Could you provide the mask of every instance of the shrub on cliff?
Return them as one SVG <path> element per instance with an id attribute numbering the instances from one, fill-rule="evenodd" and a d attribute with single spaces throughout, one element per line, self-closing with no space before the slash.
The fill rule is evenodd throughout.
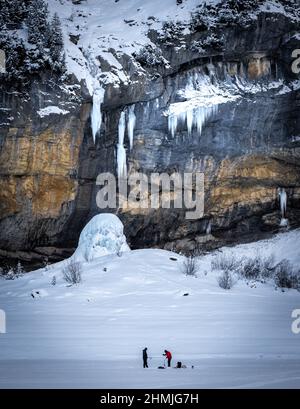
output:
<path id="1" fill-rule="evenodd" d="M 159 36 L 159 40 L 162 44 L 167 45 L 174 45 L 174 42 L 179 42 L 183 37 L 185 26 L 184 24 L 178 21 L 172 22 L 174 21 L 165 21 L 162 27 L 162 31 Z"/>
<path id="2" fill-rule="evenodd" d="M 144 47 L 138 53 L 134 55 L 136 59 L 141 65 L 143 67 L 156 67 L 160 65 L 165 65 L 167 62 L 163 56 L 161 50 L 158 48 L 150 44 L 149 44 Z"/>

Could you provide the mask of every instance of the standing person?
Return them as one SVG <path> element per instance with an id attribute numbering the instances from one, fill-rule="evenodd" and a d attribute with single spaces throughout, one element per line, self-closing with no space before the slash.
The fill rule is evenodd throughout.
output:
<path id="1" fill-rule="evenodd" d="M 148 364 L 147 362 L 148 360 L 147 347 L 143 349 L 143 368 L 148 368 Z"/>
<path id="2" fill-rule="evenodd" d="M 172 355 L 170 351 L 164 350 L 165 353 L 162 355 L 166 356 L 166 357 L 168 361 L 168 367 L 172 366 L 171 365 Z"/>

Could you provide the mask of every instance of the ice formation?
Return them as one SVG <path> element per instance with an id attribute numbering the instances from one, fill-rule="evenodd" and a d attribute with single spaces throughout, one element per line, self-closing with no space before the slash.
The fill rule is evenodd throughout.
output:
<path id="1" fill-rule="evenodd" d="M 96 258 L 111 254 L 117 254 L 119 255 L 123 252 L 131 250 L 127 244 L 125 235 L 123 233 L 123 224 L 116 215 L 108 213 L 103 214 L 99 214 L 93 217 L 87 224 L 82 231 L 80 235 L 78 246 L 73 256 L 76 261 L 91 261 Z"/>
<path id="2" fill-rule="evenodd" d="M 217 111 L 218 105 L 235 99 L 235 96 L 225 92 L 217 84 L 215 69 L 210 67 L 210 76 L 196 70 L 192 71 L 187 75 L 185 88 L 177 93 L 184 99 L 184 101 L 171 104 L 167 112 L 168 120 L 168 125 L 169 131 L 173 137 L 175 136 L 179 125 L 182 127 L 186 126 L 189 137 L 192 133 L 193 128 L 196 128 L 199 135 L 201 134 L 203 127 L 207 119 Z"/>
<path id="3" fill-rule="evenodd" d="M 281 212 L 281 220 L 280 225 L 283 226 L 287 226 L 288 222 L 286 215 L 287 207 L 287 194 L 285 189 L 283 188 L 282 187 L 279 191 L 280 210 Z"/>
<path id="4" fill-rule="evenodd" d="M 126 151 L 124 145 L 125 130 L 126 126 L 126 120 L 125 113 L 126 112 L 122 111 L 120 116 L 118 128 L 118 135 L 117 156 L 117 173 L 119 178 L 123 177 L 127 177 L 126 153 Z"/>
<path id="5" fill-rule="evenodd" d="M 91 119 L 92 133 L 94 142 L 95 142 L 97 133 L 100 129 L 102 120 L 101 107 L 102 101 L 103 103 L 103 98 L 104 94 L 102 89 L 96 89 L 93 94 L 93 104 L 92 108 Z"/>
<path id="6" fill-rule="evenodd" d="M 242 63 L 240 66 L 220 63 L 216 65 L 209 63 L 204 67 L 196 68 L 189 71 L 183 80 L 184 85 L 178 92 L 180 102 L 175 102 L 171 104 L 165 114 L 168 118 L 168 129 L 173 138 L 176 135 L 178 128 L 186 129 L 189 136 L 192 134 L 193 129 L 197 129 L 198 134 L 201 135 L 203 128 L 209 117 L 213 116 L 218 111 L 218 107 L 222 104 L 235 101 L 243 96 L 244 93 L 255 93 L 267 91 L 258 84 L 254 84 L 248 81 L 244 73 Z M 278 88 L 281 84 L 277 81 L 268 83 L 268 89 Z"/>
<path id="7" fill-rule="evenodd" d="M 212 230 L 211 221 L 208 221 L 208 223 L 206 229 L 206 234 L 209 235 L 210 235 Z"/>
<path id="8" fill-rule="evenodd" d="M 207 106 L 200 106 L 193 108 L 188 108 L 186 111 L 170 113 L 168 117 L 168 128 L 173 138 L 176 134 L 179 123 L 184 126 L 186 122 L 186 125 L 189 137 L 192 132 L 194 126 L 197 130 L 199 135 L 201 135 L 204 125 L 207 119 L 212 115 L 218 111 L 218 105 Z"/>
<path id="9" fill-rule="evenodd" d="M 134 112 L 135 108 L 135 106 L 134 104 L 130 106 L 128 110 L 128 121 L 127 126 L 130 149 L 132 149 L 133 145 L 134 130 L 135 128 L 136 120 L 136 116 Z"/>

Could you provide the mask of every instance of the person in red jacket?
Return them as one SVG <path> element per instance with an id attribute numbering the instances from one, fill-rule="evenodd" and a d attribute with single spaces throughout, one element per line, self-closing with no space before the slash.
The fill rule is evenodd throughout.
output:
<path id="1" fill-rule="evenodd" d="M 171 365 L 172 355 L 170 351 L 164 350 L 165 353 L 162 355 L 166 356 L 166 357 L 168 361 L 168 367 L 172 366 Z"/>

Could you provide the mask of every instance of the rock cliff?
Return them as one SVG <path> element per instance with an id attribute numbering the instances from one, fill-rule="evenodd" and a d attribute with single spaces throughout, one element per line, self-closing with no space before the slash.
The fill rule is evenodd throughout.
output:
<path id="1" fill-rule="evenodd" d="M 76 246 L 81 229 L 91 217 L 99 211 L 96 205 L 96 176 L 102 172 L 117 172 L 118 127 L 121 113 L 128 119 L 131 111 L 135 116 L 132 148 L 129 134 L 126 129 L 124 143 L 128 172 L 184 172 L 199 171 L 205 174 L 205 201 L 204 218 L 186 221 L 183 210 L 118 210 L 129 242 L 133 247 L 157 246 L 185 251 L 217 246 L 226 242 L 258 237 L 265 232 L 278 232 L 280 221 L 278 188 L 285 188 L 288 199 L 288 217 L 290 226 L 300 226 L 300 93 L 299 78 L 291 71 L 293 49 L 300 48 L 297 35 L 299 21 L 284 13 L 262 9 L 250 22 L 241 26 L 227 22 L 214 28 L 214 38 L 208 28 L 196 26 L 189 30 L 175 28 L 165 29 L 164 34 L 154 29 L 149 29 L 148 36 L 152 48 L 130 55 L 110 50 L 114 57 L 114 63 L 106 61 L 102 55 L 96 56 L 102 73 L 110 73 L 115 70 L 116 60 L 126 75 L 127 79 L 117 85 L 107 82 L 104 86 L 105 92 L 101 109 L 102 123 L 94 144 L 91 127 L 92 98 L 83 81 L 68 78 L 61 86 L 51 84 L 51 78 L 46 74 L 42 81 L 33 82 L 25 98 L 13 93 L 8 88 L 2 92 L 0 139 L 0 254 L 4 257 L 16 256 L 25 259 L 62 258 Z M 219 99 L 211 110 L 198 101 L 209 96 L 212 88 Z M 45 100 L 49 106 L 60 106 L 59 111 L 44 110 Z M 188 114 L 193 117 L 189 126 Z M 220 45 L 215 39 L 223 39 Z"/>

